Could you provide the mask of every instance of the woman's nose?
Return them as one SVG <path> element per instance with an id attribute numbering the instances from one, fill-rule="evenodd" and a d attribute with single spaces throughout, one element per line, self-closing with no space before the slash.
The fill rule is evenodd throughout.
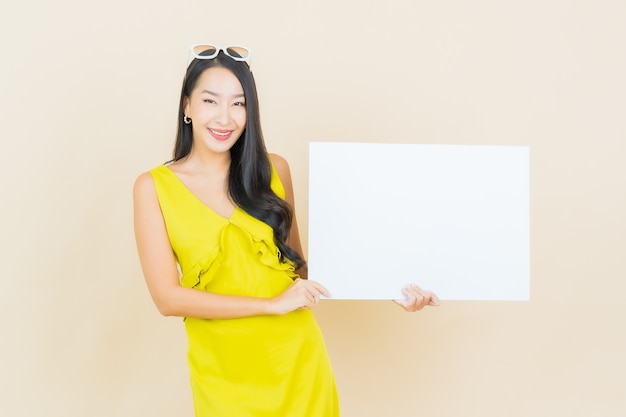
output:
<path id="1" fill-rule="evenodd" d="M 221 105 L 223 106 L 219 106 L 218 113 L 216 116 L 217 121 L 222 124 L 227 124 L 230 120 L 230 107 L 227 105 Z"/>

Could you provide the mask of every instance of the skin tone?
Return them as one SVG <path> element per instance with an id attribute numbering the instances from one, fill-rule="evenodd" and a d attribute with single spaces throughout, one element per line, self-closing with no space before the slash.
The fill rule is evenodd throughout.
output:
<path id="1" fill-rule="evenodd" d="M 225 319 L 251 316 L 284 314 L 294 310 L 310 308 L 318 304 L 321 296 L 330 297 L 328 290 L 317 282 L 306 279 L 298 279 L 281 294 L 272 298 L 261 298 L 218 294 L 187 288 L 180 285 L 177 265 L 167 234 L 151 174 L 147 172 L 138 177 L 133 190 L 135 235 L 141 264 L 149 291 L 160 313 L 167 316 Z M 222 217 L 229 218 L 235 210 L 235 205 L 227 193 L 227 176 L 230 163 L 230 149 L 239 138 L 246 125 L 245 99 L 242 86 L 234 74 L 225 68 L 213 67 L 204 71 L 191 94 L 185 101 L 184 111 L 186 116 L 192 120 L 193 142 L 191 153 L 182 160 L 173 163 L 168 166 L 198 199 Z M 417 311 L 428 305 L 438 305 L 439 301 L 435 295 L 414 285 L 409 285 L 402 290 L 407 299 L 395 301 L 407 311 Z M 292 182 L 288 163 L 281 157 L 272 153 L 271 158 L 286 191 L 286 201 L 294 208 L 294 198 Z M 288 244 L 301 255 L 302 249 L 295 214 Z M 298 272 L 302 278 L 307 278 L 306 268 L 301 268 Z"/>

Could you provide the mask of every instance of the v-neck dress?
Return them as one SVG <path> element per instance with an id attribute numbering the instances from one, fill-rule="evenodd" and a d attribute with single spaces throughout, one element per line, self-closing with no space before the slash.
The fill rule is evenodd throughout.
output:
<path id="1" fill-rule="evenodd" d="M 203 319 L 187 317 L 185 323 L 188 339 L 188 360 L 195 413 L 199 417 L 272 417 L 283 416 L 314 417 L 335 417 L 340 415 L 334 378 L 322 335 L 311 310 L 300 310 L 281 315 L 265 315 L 234 319 Z M 297 276 L 292 262 L 281 263 L 271 227 L 237 207 L 230 218 L 220 216 L 203 203 L 185 186 L 171 169 L 161 164 L 151 171 L 170 242 L 181 271 L 181 285 L 201 291 L 225 294 L 270 298 L 282 293 Z M 284 199 L 286 191 L 273 167 L 271 187 L 278 196 Z"/>

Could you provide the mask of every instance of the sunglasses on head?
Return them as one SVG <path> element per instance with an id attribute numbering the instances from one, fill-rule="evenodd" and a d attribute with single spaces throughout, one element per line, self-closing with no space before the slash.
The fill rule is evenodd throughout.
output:
<path id="1" fill-rule="evenodd" d="M 208 44 L 200 44 L 191 46 L 191 51 L 194 58 L 199 59 L 215 59 L 221 50 L 226 55 L 236 61 L 243 61 L 247 63 L 250 68 L 251 62 L 250 60 L 251 52 L 249 48 L 241 46 L 219 46 Z"/>

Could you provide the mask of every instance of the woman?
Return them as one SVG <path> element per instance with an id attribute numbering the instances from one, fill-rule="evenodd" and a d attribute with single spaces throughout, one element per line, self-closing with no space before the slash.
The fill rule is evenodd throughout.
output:
<path id="1" fill-rule="evenodd" d="M 183 83 L 179 111 L 179 123 L 173 160 L 139 176 L 134 187 L 135 231 L 140 260 L 149 291 L 162 315 L 184 317 L 188 338 L 188 357 L 196 416 L 339 416 L 339 411 L 334 379 L 322 336 L 310 308 L 318 303 L 321 295 L 329 297 L 328 291 L 319 283 L 307 280 L 296 220 L 292 210 L 294 203 L 291 177 L 287 162 L 278 155 L 267 155 L 261 131 L 256 87 L 248 64 L 250 55 L 246 48 L 230 47 L 196 46 Z M 413 286 L 404 289 L 408 299 L 397 302 L 409 312 L 438 303 L 436 296 Z"/>

